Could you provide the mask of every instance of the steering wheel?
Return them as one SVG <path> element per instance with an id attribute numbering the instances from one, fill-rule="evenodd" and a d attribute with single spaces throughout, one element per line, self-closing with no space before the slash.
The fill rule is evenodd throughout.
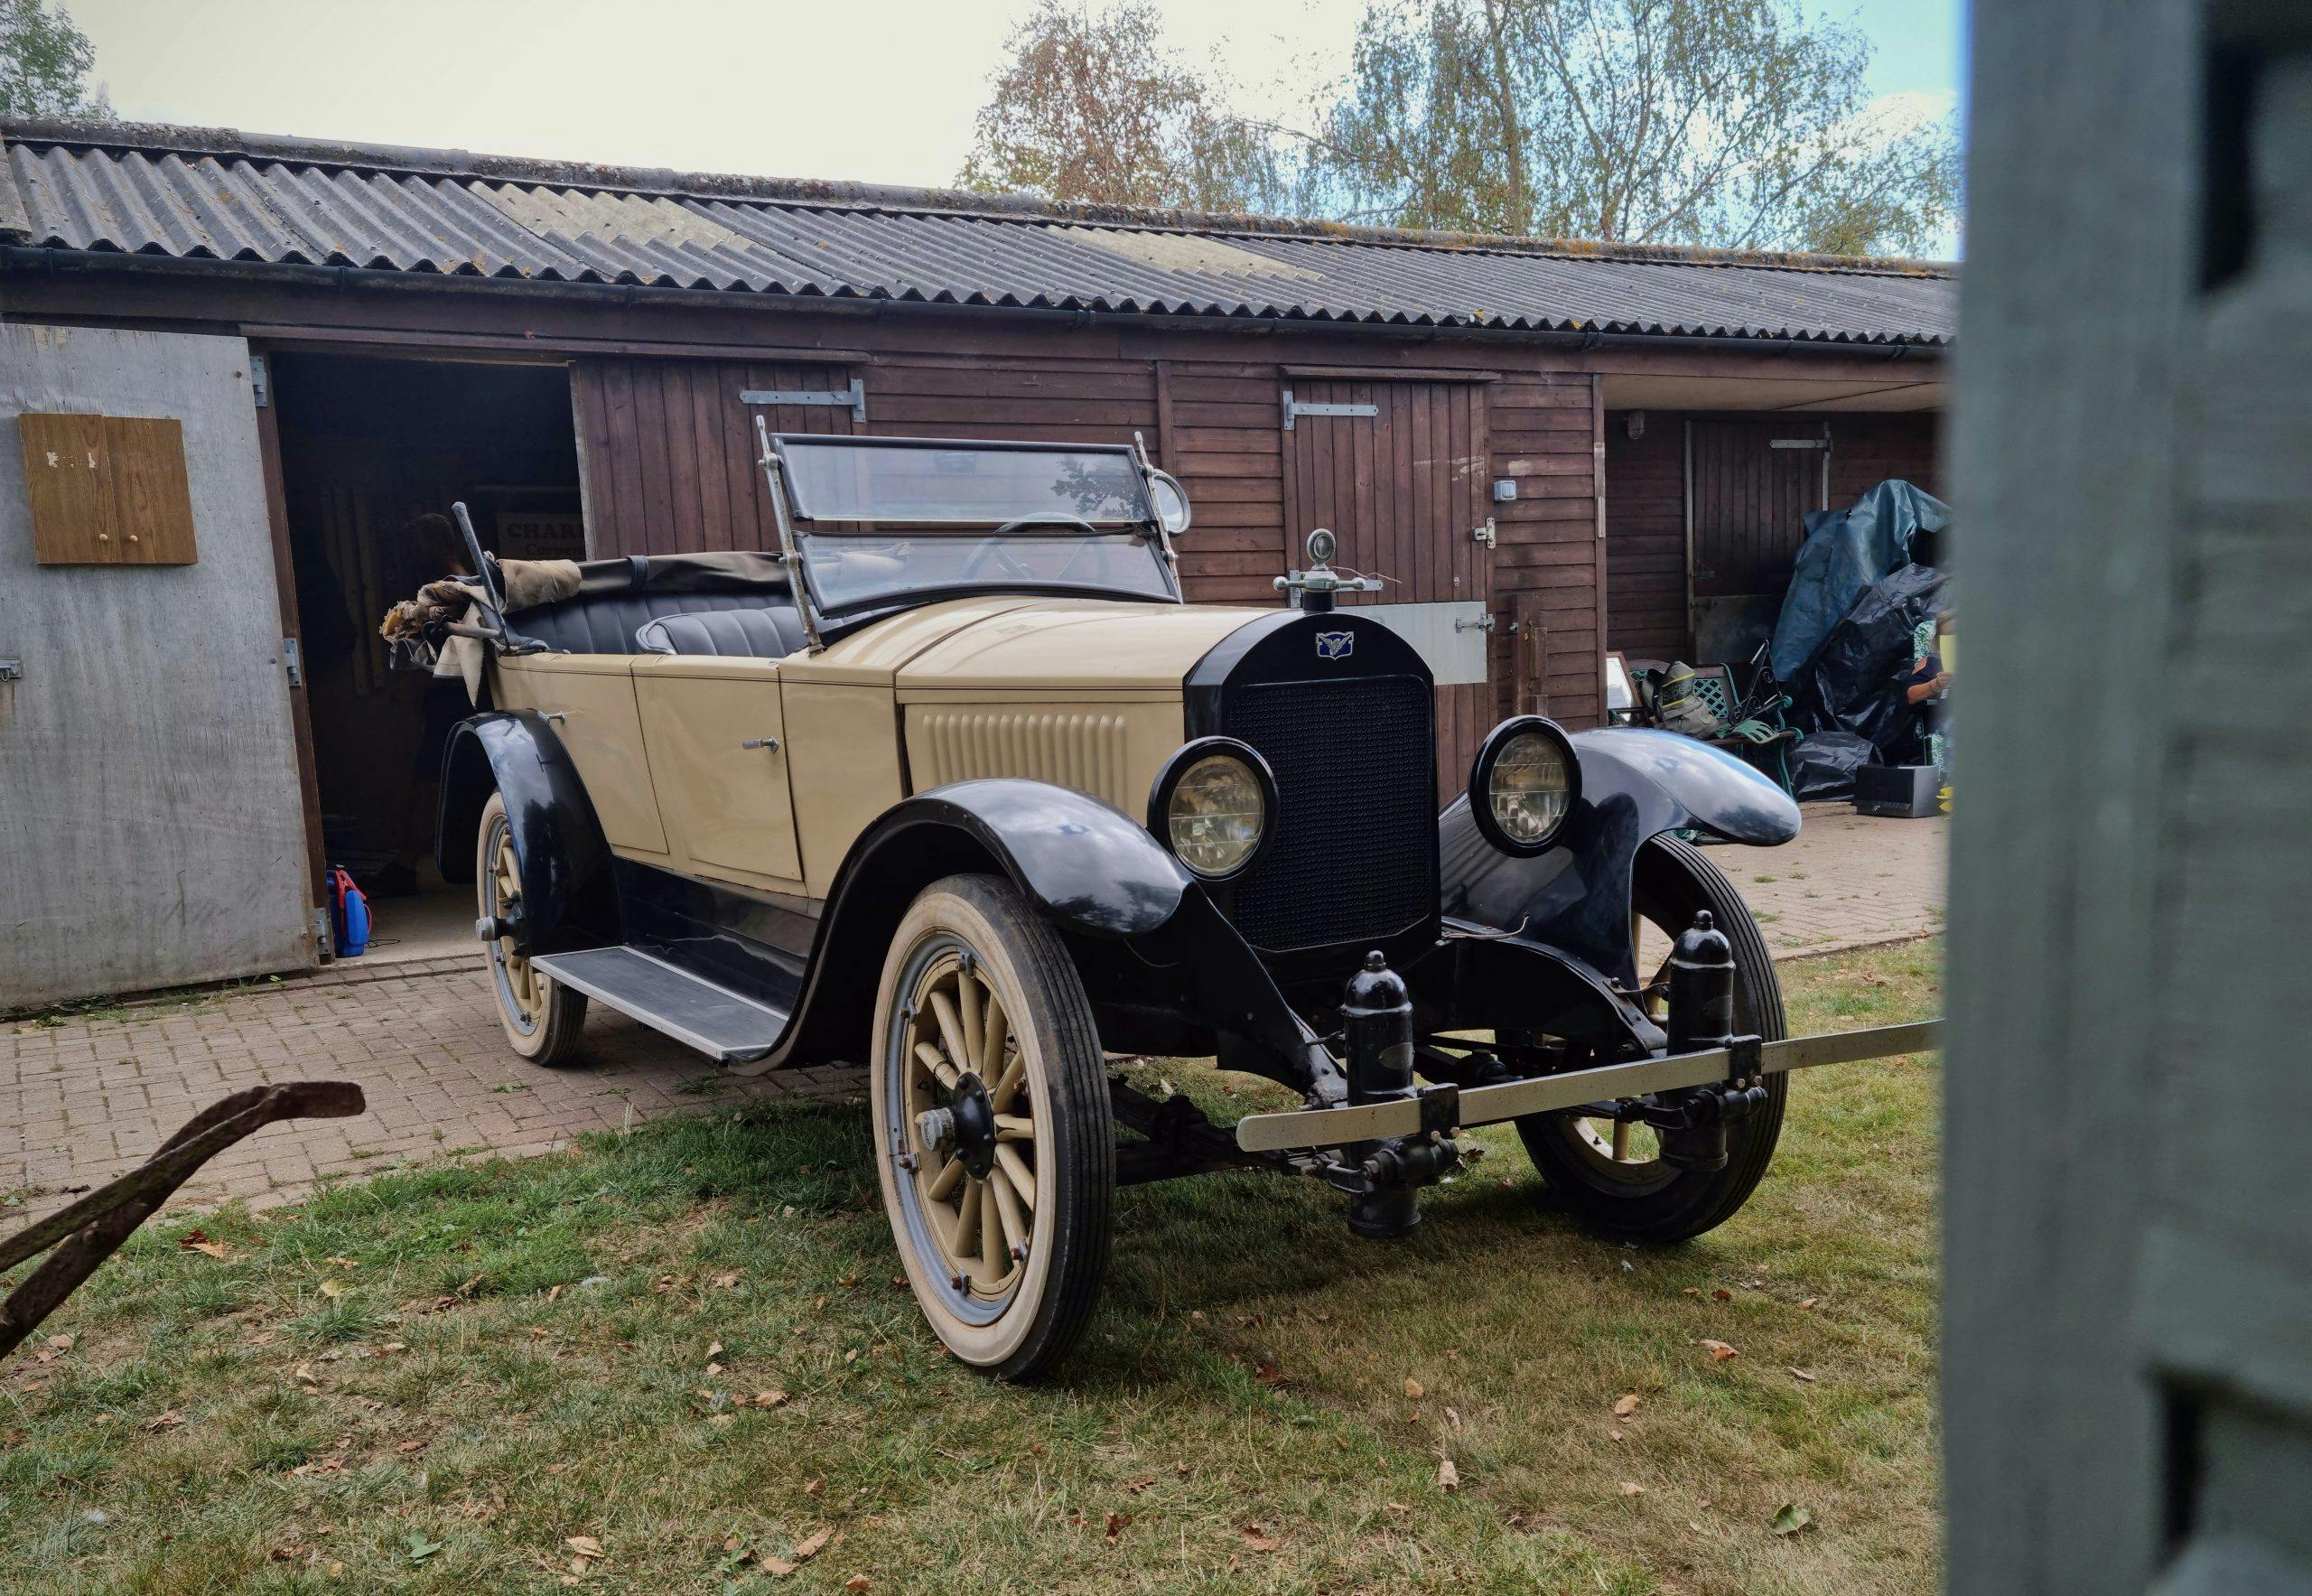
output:
<path id="1" fill-rule="evenodd" d="M 982 565 L 992 561 L 1001 561 L 1004 574 L 1023 582 L 1033 583 L 1040 580 L 998 544 L 992 541 L 971 556 L 960 566 L 958 575 L 966 579 L 976 575 Z M 987 535 L 994 540 L 1022 527 L 1036 525 L 1072 526 L 1095 537 L 1100 530 L 1086 519 L 1067 512 L 1053 510 L 1030 513 L 1004 522 Z"/>

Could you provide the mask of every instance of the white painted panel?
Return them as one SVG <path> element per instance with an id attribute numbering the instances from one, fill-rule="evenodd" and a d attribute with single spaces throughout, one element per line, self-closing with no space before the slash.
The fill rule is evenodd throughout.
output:
<path id="1" fill-rule="evenodd" d="M 1356 605 L 1354 612 L 1388 626 L 1419 652 L 1431 669 L 1438 687 L 1487 682 L 1487 606 L 1480 601 L 1439 602 Z"/>
<path id="2" fill-rule="evenodd" d="M 23 679 L 0 685 L 0 1007 L 309 966 L 315 961 L 303 824 L 247 344 L 238 338 L 7 324 L 0 327 L 0 656 L 23 659 Z M 15 416 L 26 410 L 173 417 L 182 420 L 200 560 L 184 566 L 40 566 L 35 565 Z"/>

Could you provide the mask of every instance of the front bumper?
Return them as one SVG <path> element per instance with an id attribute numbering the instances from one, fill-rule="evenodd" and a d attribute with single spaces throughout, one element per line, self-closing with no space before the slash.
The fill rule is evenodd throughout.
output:
<path id="1" fill-rule="evenodd" d="M 1757 1044 L 1757 1058 L 1752 1061 L 1742 1044 L 1581 1069 L 1468 1088 L 1432 1086 L 1414 1097 L 1367 1104 L 1246 1115 L 1235 1127 L 1236 1145 L 1248 1153 L 1339 1147 L 1444 1129 L 1490 1124 L 1727 1080 L 1934 1050 L 1940 1046 L 1940 1019 L 1854 1031 L 1836 1032 Z"/>

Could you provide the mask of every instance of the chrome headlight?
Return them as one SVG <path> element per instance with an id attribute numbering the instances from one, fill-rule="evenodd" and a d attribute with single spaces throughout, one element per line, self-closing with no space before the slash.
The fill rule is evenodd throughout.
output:
<path id="1" fill-rule="evenodd" d="M 1487 736 L 1475 761 L 1468 797 L 1472 815 L 1480 830 L 1496 847 L 1515 855 L 1540 854 L 1554 841 L 1580 795 L 1580 763 L 1565 734 L 1551 721 L 1529 714 L 1504 722 Z"/>
<path id="2" fill-rule="evenodd" d="M 1211 736 L 1190 742 L 1179 750 L 1160 771 L 1151 793 L 1148 826 L 1190 872 L 1206 880 L 1225 880 L 1243 873 L 1256 857 L 1267 837 L 1277 793 L 1273 775 L 1255 750 L 1233 739 Z"/>

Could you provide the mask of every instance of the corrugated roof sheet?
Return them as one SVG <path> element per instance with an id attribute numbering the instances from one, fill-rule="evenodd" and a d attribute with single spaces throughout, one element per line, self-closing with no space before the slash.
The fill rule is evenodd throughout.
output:
<path id="1" fill-rule="evenodd" d="M 1039 204 L 1021 198 L 640 171 L 139 125 L 0 120 L 0 239 L 77 251 L 462 275 L 513 282 L 632 285 L 705 291 L 1219 317 L 1941 345 L 1955 323 L 1956 275 L 1949 266 L 1480 238 L 1263 219 Z"/>

